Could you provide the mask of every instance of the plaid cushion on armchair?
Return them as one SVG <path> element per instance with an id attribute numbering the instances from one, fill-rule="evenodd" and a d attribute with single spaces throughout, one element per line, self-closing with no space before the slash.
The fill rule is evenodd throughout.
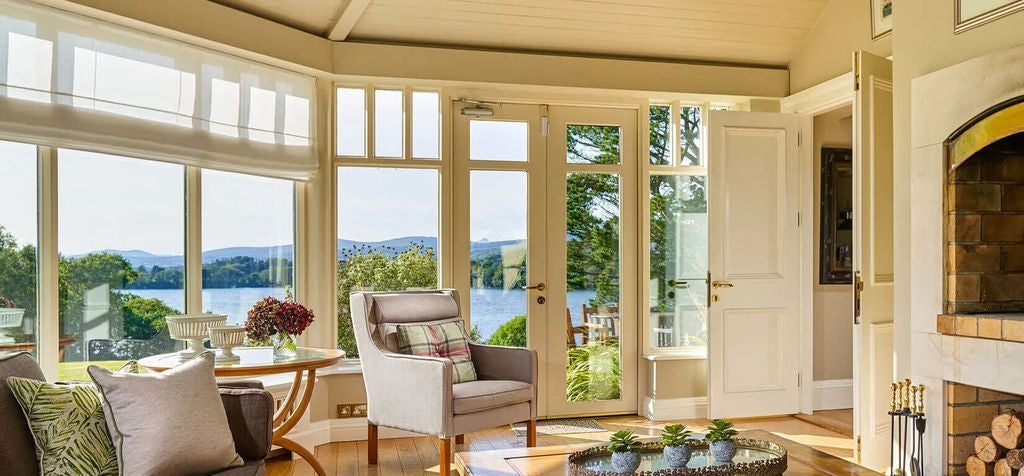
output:
<path id="1" fill-rule="evenodd" d="M 397 325 L 397 332 L 399 351 L 405 354 L 447 358 L 452 360 L 454 364 L 453 383 L 460 383 L 478 380 L 470 352 L 469 341 L 461 322 L 451 321 L 437 324 L 419 325 Z"/>

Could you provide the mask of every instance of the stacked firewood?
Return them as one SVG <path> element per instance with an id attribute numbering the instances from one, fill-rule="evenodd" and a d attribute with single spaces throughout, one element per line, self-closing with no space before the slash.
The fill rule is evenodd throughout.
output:
<path id="1" fill-rule="evenodd" d="M 1008 410 L 992 419 L 991 434 L 977 436 L 974 442 L 975 454 L 967 458 L 966 465 L 966 471 L 971 476 L 1024 476 L 1024 429 L 1024 415 L 1013 410 Z"/>

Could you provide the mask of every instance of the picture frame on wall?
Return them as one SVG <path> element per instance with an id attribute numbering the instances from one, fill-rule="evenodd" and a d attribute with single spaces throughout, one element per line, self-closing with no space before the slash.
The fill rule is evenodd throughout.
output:
<path id="1" fill-rule="evenodd" d="M 1024 0 L 955 0 L 954 34 L 958 34 L 1014 13 L 1024 10 Z"/>
<path id="2" fill-rule="evenodd" d="M 853 279 L 853 182 L 852 149 L 821 147 L 820 216 L 819 284 L 851 284 Z"/>
<path id="3" fill-rule="evenodd" d="M 871 23 L 872 39 L 876 40 L 891 33 L 893 26 L 893 0 L 869 0 L 871 7 Z M 955 0 L 959 2 L 964 0 Z"/>

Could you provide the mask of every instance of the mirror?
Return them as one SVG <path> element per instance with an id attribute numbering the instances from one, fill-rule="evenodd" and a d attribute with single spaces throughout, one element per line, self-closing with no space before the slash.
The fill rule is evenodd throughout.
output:
<path id="1" fill-rule="evenodd" d="M 853 245 L 853 194 L 852 149 L 822 147 L 821 159 L 820 264 L 819 284 L 848 284 L 852 283 Z"/>

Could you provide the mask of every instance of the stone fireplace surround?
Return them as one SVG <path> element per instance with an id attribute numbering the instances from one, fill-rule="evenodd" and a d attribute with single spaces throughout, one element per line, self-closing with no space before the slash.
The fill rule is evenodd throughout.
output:
<path id="1" fill-rule="evenodd" d="M 945 141 L 964 126 L 993 107 L 1024 95 L 1024 47 L 1020 46 L 974 59 L 914 79 L 911 88 L 911 153 L 910 268 L 909 284 L 910 290 L 910 377 L 914 382 L 927 385 L 926 410 L 929 421 L 925 437 L 925 474 L 947 474 L 957 448 L 948 437 L 954 432 L 952 413 L 946 405 L 957 399 L 952 383 L 1024 396 L 1024 336 L 1017 338 L 1017 323 L 1021 318 L 1006 295 L 992 301 L 1002 303 L 986 309 L 981 293 L 983 275 L 997 277 L 1010 268 L 1003 268 L 1003 250 L 983 249 L 985 270 L 968 272 L 956 262 L 957 256 L 945 238 L 950 221 L 945 202 L 950 169 Z M 958 272 L 977 274 L 978 278 L 957 279 Z M 964 259 L 959 264 L 974 266 L 973 260 Z M 973 246 L 986 246 L 983 236 Z M 1010 180 L 1002 180 L 998 186 L 1013 185 Z M 1013 244 L 997 240 L 997 247 Z M 979 283 L 977 294 L 973 287 L 974 279 Z M 1010 292 L 1020 292 L 1018 286 L 1011 286 Z M 951 259 L 953 265 L 947 268 L 945 259 Z M 999 200 L 1002 205 L 1004 196 L 1001 189 Z M 962 177 L 967 184 L 973 176 Z M 988 210 L 997 216 L 1001 210 Z M 954 298 L 947 301 L 947 291 Z M 1007 314 L 986 314 L 999 311 Z"/>

